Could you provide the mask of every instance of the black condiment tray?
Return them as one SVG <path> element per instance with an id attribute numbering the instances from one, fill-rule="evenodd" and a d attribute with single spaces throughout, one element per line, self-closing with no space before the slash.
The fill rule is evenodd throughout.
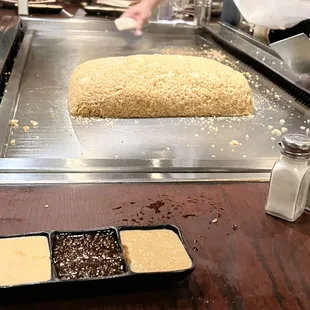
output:
<path id="1" fill-rule="evenodd" d="M 43 236 L 47 237 L 49 245 L 51 265 L 51 278 L 49 281 L 7 286 L 0 286 L 0 298 L 10 299 L 14 296 L 25 297 L 30 297 L 42 298 L 54 296 L 58 298 L 66 298 L 73 295 L 103 295 L 107 292 L 125 291 L 134 289 L 147 288 L 145 287 L 154 288 L 170 285 L 185 280 L 193 271 L 195 267 L 195 261 L 188 251 L 180 231 L 175 225 L 159 225 L 157 226 L 133 226 L 107 227 L 87 230 L 67 231 L 46 231 L 16 235 L 4 236 L 0 236 L 0 239 L 7 238 L 25 237 L 34 236 Z M 112 232 L 115 239 L 120 246 L 124 261 L 124 273 L 116 275 L 91 278 L 75 279 L 63 280 L 58 278 L 56 269 L 53 260 L 53 249 L 56 235 L 81 235 L 86 234 L 107 233 Z M 123 230 L 155 230 L 157 229 L 166 229 L 175 232 L 179 238 L 192 263 L 190 268 L 181 270 L 164 272 L 156 272 L 136 273 L 131 270 L 124 251 L 120 238 L 120 232 Z"/>

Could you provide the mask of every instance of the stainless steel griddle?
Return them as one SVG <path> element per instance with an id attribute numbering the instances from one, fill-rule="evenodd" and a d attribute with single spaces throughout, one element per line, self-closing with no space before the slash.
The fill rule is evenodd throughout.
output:
<path id="1" fill-rule="evenodd" d="M 25 35 L 0 107 L 0 145 L 1 149 L 0 172 L 10 172 L 4 177 L 0 177 L 1 182 L 61 182 L 96 182 L 104 180 L 123 181 L 141 181 L 220 180 L 266 180 L 272 167 L 279 154 L 277 143 L 284 132 L 306 132 L 310 125 L 308 109 L 266 78 L 227 51 L 207 32 L 189 27 L 150 26 L 142 39 L 129 43 L 122 35 L 116 31 L 112 23 L 73 20 L 69 21 L 49 21 L 26 19 L 22 21 L 25 27 Z M 120 56 L 142 53 L 173 53 L 191 54 L 218 59 L 220 50 L 220 60 L 247 74 L 252 89 L 255 108 L 255 116 L 240 118 L 183 118 L 139 119 L 77 119 L 70 116 L 67 109 L 67 90 L 69 77 L 76 66 L 85 61 L 101 57 Z M 243 41 L 257 52 L 262 52 L 259 48 L 235 35 L 236 45 Z M 7 125 L 10 119 L 19 119 L 19 128 L 11 128 Z M 23 126 L 29 126 L 29 132 L 24 132 Z M 31 121 L 39 122 L 34 128 Z M 239 145 L 231 146 L 238 140 Z M 14 138 L 15 145 L 10 144 Z M 211 29 L 214 33 L 218 28 Z"/>

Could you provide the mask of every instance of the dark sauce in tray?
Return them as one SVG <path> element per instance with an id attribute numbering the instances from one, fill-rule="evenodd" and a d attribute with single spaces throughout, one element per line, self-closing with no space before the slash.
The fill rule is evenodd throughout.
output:
<path id="1" fill-rule="evenodd" d="M 55 236 L 53 251 L 53 260 L 58 278 L 63 279 L 78 279 L 99 277 L 115 275 L 121 274 L 125 272 L 125 264 L 121 248 L 118 242 L 112 234 L 108 232 L 99 233 L 71 234 L 60 234 Z"/>

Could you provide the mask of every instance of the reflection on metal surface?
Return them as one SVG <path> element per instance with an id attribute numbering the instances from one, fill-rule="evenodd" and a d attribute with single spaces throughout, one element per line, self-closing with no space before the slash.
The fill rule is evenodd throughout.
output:
<path id="1" fill-rule="evenodd" d="M 33 18 L 23 17 L 22 20 L 27 30 L 44 31 L 57 31 L 68 32 L 66 31 L 75 32 L 82 32 L 87 35 L 93 32 L 99 32 L 104 35 L 110 32 L 118 33 L 114 22 L 98 20 L 74 19 L 49 19 Z M 190 26 L 185 24 L 179 24 L 174 27 L 170 25 L 151 23 L 147 26 L 146 32 L 153 32 L 169 34 L 173 34 L 194 35 L 198 28 L 194 26 Z"/>
<path id="2" fill-rule="evenodd" d="M 217 25 L 212 24 L 206 29 L 211 35 L 215 37 L 223 43 L 236 50 L 250 57 L 260 63 L 264 66 L 269 69 L 294 86 L 295 85 L 309 95 L 310 93 L 310 87 L 306 86 L 302 86 L 302 81 L 305 77 L 295 72 L 283 61 L 277 57 L 269 53 L 268 49 L 263 49 L 259 48 L 253 44 L 252 45 L 250 39 L 243 39 L 240 35 L 238 36 L 232 31 L 227 28 L 227 26 Z"/>
<path id="3" fill-rule="evenodd" d="M 171 173 L 175 172 L 184 173 L 189 172 L 206 173 L 222 173 L 237 172 L 244 173 L 248 172 L 255 173 L 269 173 L 271 170 L 277 158 L 273 159 L 268 159 L 256 160 L 254 168 L 252 161 L 244 159 L 226 161 L 218 160 L 182 160 L 152 159 L 148 160 L 140 159 L 109 159 L 105 160 L 99 159 L 48 159 L 26 158 L 4 158 L 0 160 L 0 173 L 31 173 L 36 172 L 49 173 L 59 173 L 63 172 L 74 173 L 93 173 L 98 172 L 103 173 L 118 172 L 127 173 L 132 172 L 143 173 Z"/>
<path id="4" fill-rule="evenodd" d="M 240 182 L 264 182 L 270 179 L 268 173 L 263 174 L 231 173 L 230 174 L 224 173 L 219 173 L 215 174 L 209 173 L 179 173 L 161 174 L 162 178 L 152 178 L 152 174 L 138 173 L 115 173 L 111 174 L 107 173 L 103 174 L 97 173 L 59 173 L 55 174 L 49 173 L 29 173 L 25 174 L 21 173 L 10 173 L 6 174 L 0 174 L 0 185 L 14 185 L 29 184 L 33 185 L 48 184 L 58 184 L 79 183 L 83 184 L 102 183 L 131 183 L 148 182 L 152 183 L 161 182 L 173 183 L 178 182 L 225 182 L 229 181 Z"/>
<path id="5" fill-rule="evenodd" d="M 18 93 L 16 111 L 0 109 L 2 125 L 6 126 L 8 120 L 14 117 L 19 120 L 21 126 L 30 125 L 30 130 L 26 133 L 21 130 L 13 130 L 16 146 L 9 145 L 3 154 L 7 157 L 48 158 L 77 158 L 120 159 L 124 160 L 137 159 L 161 159 L 182 161 L 191 159 L 232 161 L 245 158 L 252 162 L 252 169 L 256 168 L 256 159 L 272 159 L 277 156 L 276 143 L 267 127 L 271 124 L 276 128 L 280 120 L 289 118 L 293 112 L 294 118 L 289 127 L 289 131 L 298 131 L 303 122 L 303 109 L 295 110 L 293 99 L 261 76 L 257 75 L 258 82 L 252 85 L 253 94 L 255 101 L 256 111 L 253 118 L 187 118 L 98 120 L 76 119 L 69 116 L 67 109 L 67 88 L 68 80 L 74 68 L 82 62 L 99 57 L 128 55 L 138 53 L 159 53 L 164 50 L 190 48 L 198 51 L 204 43 L 208 48 L 219 49 L 210 37 L 195 36 L 193 32 L 187 35 L 179 34 L 178 27 L 162 32 L 168 27 L 151 27 L 149 33 L 130 50 L 126 49 L 125 41 L 118 32 L 110 31 L 106 32 L 71 30 L 82 28 L 79 23 L 63 23 L 72 29 L 64 31 L 53 30 L 57 27 L 49 21 L 35 24 L 32 20 L 28 26 L 27 39 L 31 34 L 30 28 L 34 33 L 31 40 L 24 40 L 14 72 L 20 79 L 20 89 L 15 81 L 10 82 L 11 89 L 4 101 L 14 102 L 14 91 Z M 244 144 L 233 153 L 229 143 L 234 139 Z M 238 66 L 243 72 L 250 72 L 255 80 L 256 72 L 240 62 Z M 281 100 L 267 94 L 266 90 L 273 88 Z M 40 124 L 34 129 L 30 124 L 31 119 Z M 1 137 L 6 143 L 13 138 L 12 134 L 8 137 Z M 98 25 L 90 24 L 90 29 L 98 29 Z M 226 55 L 232 62 L 236 62 L 236 58 Z M 110 23 L 102 23 L 110 29 Z M 82 22 L 86 30 L 89 25 Z M 35 25 L 41 30 L 34 30 Z M 212 128 L 217 128 L 216 133 Z"/>
<path id="6" fill-rule="evenodd" d="M 160 167 L 161 165 L 161 161 L 159 159 L 156 159 L 152 160 L 152 166 L 155 167 Z"/>
<path id="7" fill-rule="evenodd" d="M 24 69 L 25 64 L 27 57 L 31 39 L 33 34 L 30 30 L 25 36 L 22 43 L 17 58 L 16 56 L 15 64 L 12 71 L 9 82 L 6 88 L 6 92 L 3 97 L 0 107 L 0 148 L 1 146 L 0 157 L 4 157 L 7 150 L 8 145 L 9 137 L 12 132 L 10 127 L 8 127 L 9 120 L 14 118 L 16 112 L 17 102 L 19 94 L 21 79 Z"/>
<path id="8" fill-rule="evenodd" d="M 2 101 L 3 96 L 6 91 L 6 85 L 10 78 L 13 65 L 14 65 L 14 60 L 16 56 L 23 37 L 23 33 L 20 19 L 16 17 L 10 16 L 1 16 L 0 19 L 0 101 Z"/>
<path id="9" fill-rule="evenodd" d="M 151 175 L 151 179 L 154 180 L 164 180 L 163 175 L 159 173 L 152 173 Z"/>
<path id="10" fill-rule="evenodd" d="M 0 18 L 0 73 L 2 73 L 4 69 L 7 59 L 16 38 L 20 30 L 21 25 L 20 22 L 19 18 L 11 16 L 4 16 Z"/>
<path id="11" fill-rule="evenodd" d="M 304 34 L 300 34 L 271 44 L 270 45 L 292 69 L 299 74 L 303 74 L 310 73 L 310 41 L 307 35 Z"/>
<path id="12" fill-rule="evenodd" d="M 251 85 L 255 102 L 255 116 L 248 118 L 190 118 L 93 120 L 70 118 L 67 109 L 67 84 L 72 71 L 79 64 L 93 58 L 112 56 L 121 56 L 140 53 L 159 53 L 169 50 L 191 49 L 199 52 L 204 44 L 206 49 L 222 50 L 209 35 L 195 35 L 201 33 L 194 28 L 150 25 L 144 37 L 134 46 L 129 49 L 122 35 L 115 31 L 114 23 L 86 21 L 48 21 L 24 19 L 27 32 L 15 64 L 13 74 L 8 86 L 8 91 L 0 107 L 0 144 L 4 158 L 0 160 L 0 182 L 24 183 L 31 182 L 44 183 L 48 181 L 61 183 L 80 182 L 90 183 L 107 181 L 111 182 L 122 181 L 156 181 L 161 182 L 221 180 L 268 180 L 268 176 L 274 161 L 278 158 L 277 141 L 280 137 L 271 133 L 269 125 L 281 130 L 281 120 L 286 119 L 286 126 L 290 132 L 299 132 L 305 121 L 307 109 L 300 105 L 291 97 L 234 57 L 222 51 L 229 61 L 245 72 L 249 72 L 253 77 Z M 8 120 L 13 118 L 19 119 L 20 129 L 8 128 Z M 233 139 L 242 142 L 242 146 L 234 147 L 229 144 Z M 249 43 L 248 51 L 255 53 L 260 50 Z M 232 33 L 229 38 L 237 42 L 240 38 Z M 30 126 L 29 133 L 22 130 L 24 125 Z M 13 138 L 17 141 L 14 146 L 7 143 Z M 38 122 L 38 126 L 31 126 L 31 120 Z M 223 37 L 227 39 L 227 33 L 222 33 Z"/>
<path id="13" fill-rule="evenodd" d="M 278 58 L 280 56 L 267 45 L 253 38 L 253 36 L 247 32 L 242 30 L 237 27 L 224 22 L 221 22 L 218 24 L 228 29 L 242 38 L 243 38 L 248 41 L 252 44 L 263 50 L 269 54 L 270 54 Z"/>

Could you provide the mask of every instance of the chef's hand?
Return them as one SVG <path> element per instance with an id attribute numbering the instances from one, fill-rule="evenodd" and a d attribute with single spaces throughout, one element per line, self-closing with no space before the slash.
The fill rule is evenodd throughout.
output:
<path id="1" fill-rule="evenodd" d="M 121 17 L 123 17 L 132 18 L 136 20 L 137 24 L 135 31 L 135 34 L 139 36 L 142 35 L 142 31 L 144 24 L 146 24 L 151 15 L 152 8 L 158 5 L 161 1 L 162 0 L 142 0 L 142 1 L 134 6 L 129 8 Z"/>

